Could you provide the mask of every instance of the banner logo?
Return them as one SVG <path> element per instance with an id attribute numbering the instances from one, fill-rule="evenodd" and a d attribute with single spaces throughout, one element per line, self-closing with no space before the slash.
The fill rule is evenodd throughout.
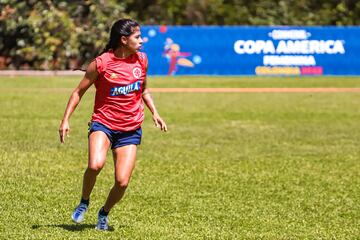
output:
<path id="1" fill-rule="evenodd" d="M 253 54 L 263 55 L 263 66 L 256 67 L 255 72 L 258 75 L 272 75 L 276 74 L 283 75 L 323 74 L 322 66 L 317 66 L 316 55 L 328 55 L 345 54 L 345 41 L 337 39 L 309 39 L 313 35 L 309 32 L 302 29 L 275 29 L 268 33 L 268 35 L 271 39 L 251 40 L 244 40 L 240 39 L 234 42 L 234 49 L 235 53 L 243 55 L 255 55 Z"/>

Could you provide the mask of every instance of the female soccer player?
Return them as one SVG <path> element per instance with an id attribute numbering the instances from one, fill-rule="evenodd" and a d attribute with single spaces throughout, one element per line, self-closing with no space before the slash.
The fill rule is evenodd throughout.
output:
<path id="1" fill-rule="evenodd" d="M 144 102 L 152 113 L 154 124 L 163 131 L 167 131 L 167 126 L 158 113 L 146 84 L 146 76 L 148 64 L 146 54 L 139 52 L 143 42 L 139 24 L 129 19 L 120 19 L 114 23 L 111 29 L 109 41 L 102 54 L 97 57 L 89 65 L 83 78 L 70 97 L 61 123 L 59 128 L 60 140 L 63 144 L 70 130 L 69 121 L 71 115 L 79 103 L 81 98 L 89 87 L 94 83 L 96 90 L 94 109 L 89 130 L 88 146 L 89 150 L 88 165 L 83 177 L 82 195 L 80 203 L 75 209 L 72 215 L 72 220 L 78 224 L 82 221 L 88 208 L 90 196 L 98 175 L 104 165 L 108 150 L 111 146 L 113 154 L 115 170 L 115 182 L 109 194 L 105 203 L 98 213 L 97 230 L 108 230 L 108 220 L 107 215 L 112 208 L 123 196 L 128 184 L 135 165 L 137 145 L 140 144 L 142 133 L 141 125 L 144 119 Z"/>

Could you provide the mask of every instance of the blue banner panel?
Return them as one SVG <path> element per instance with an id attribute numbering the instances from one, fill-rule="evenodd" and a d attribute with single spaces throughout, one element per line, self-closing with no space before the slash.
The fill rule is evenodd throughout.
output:
<path id="1" fill-rule="evenodd" d="M 149 75 L 360 75 L 360 27 L 337 27 L 333 26 L 321 27 L 292 27 L 288 26 L 268 27 L 220 26 L 143 26 L 141 31 L 144 42 L 143 50 L 147 53 L 149 60 Z"/>

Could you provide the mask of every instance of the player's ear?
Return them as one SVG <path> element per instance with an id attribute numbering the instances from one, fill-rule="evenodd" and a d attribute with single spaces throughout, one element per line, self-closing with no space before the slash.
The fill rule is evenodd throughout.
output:
<path id="1" fill-rule="evenodd" d="M 122 45 L 126 45 L 128 40 L 126 36 L 121 36 L 121 39 L 120 40 Z"/>

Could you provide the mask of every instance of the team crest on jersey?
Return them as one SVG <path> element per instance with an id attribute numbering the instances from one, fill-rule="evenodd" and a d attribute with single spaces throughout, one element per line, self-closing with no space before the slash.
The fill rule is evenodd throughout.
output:
<path id="1" fill-rule="evenodd" d="M 139 67 L 135 67 L 132 72 L 133 72 L 133 76 L 137 79 L 140 79 L 142 72 L 140 68 Z"/>
<path id="2" fill-rule="evenodd" d="M 110 77 L 112 79 L 113 79 L 117 78 L 117 74 L 113 73 L 112 73 Z"/>

